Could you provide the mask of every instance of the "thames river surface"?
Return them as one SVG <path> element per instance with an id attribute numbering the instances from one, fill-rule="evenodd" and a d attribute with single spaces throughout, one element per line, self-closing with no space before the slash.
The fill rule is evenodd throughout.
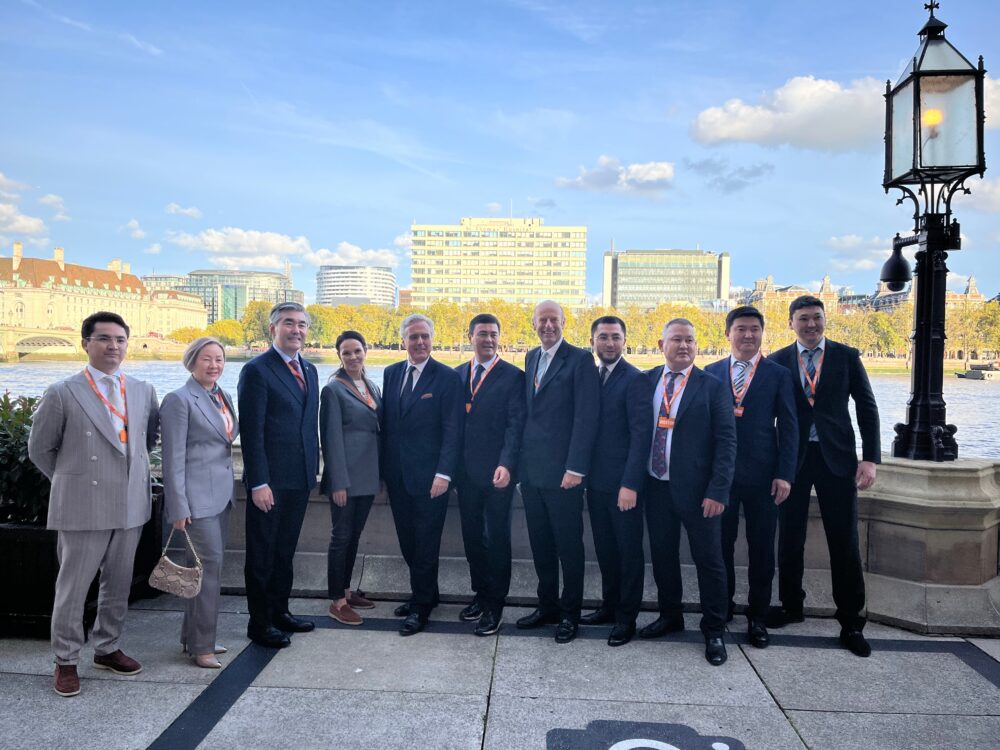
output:
<path id="1" fill-rule="evenodd" d="M 948 421 L 959 426 L 956 436 L 961 457 L 1000 457 L 1000 433 L 996 425 L 996 401 L 1000 396 L 1000 381 L 976 381 L 959 379 L 948 370 L 944 383 L 944 393 L 947 404 Z M 80 371 L 81 364 L 74 362 L 32 362 L 0 366 L 0 387 L 17 395 L 40 395 L 48 384 Z M 904 419 L 910 384 L 908 375 L 872 375 L 871 382 L 880 408 L 883 451 L 889 451 L 894 435 L 893 424 Z M 182 385 L 188 377 L 188 373 L 179 362 L 151 361 L 127 362 L 127 371 L 133 376 L 154 383 L 159 398 Z M 221 385 L 235 395 L 239 373 L 244 363 L 240 361 L 231 361 L 226 366 Z M 318 367 L 320 382 L 324 383 L 337 367 L 335 363 L 319 363 Z M 376 384 L 381 385 L 383 367 L 373 367 L 368 374 Z"/>

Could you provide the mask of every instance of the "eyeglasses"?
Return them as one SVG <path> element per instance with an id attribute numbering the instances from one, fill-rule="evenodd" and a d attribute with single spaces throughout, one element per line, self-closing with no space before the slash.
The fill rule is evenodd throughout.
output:
<path id="1" fill-rule="evenodd" d="M 126 346 L 128 343 L 128 338 L 120 336 L 114 337 L 102 334 L 102 335 L 87 337 L 86 340 L 95 342 L 101 345 L 106 345 L 113 342 L 119 346 Z"/>

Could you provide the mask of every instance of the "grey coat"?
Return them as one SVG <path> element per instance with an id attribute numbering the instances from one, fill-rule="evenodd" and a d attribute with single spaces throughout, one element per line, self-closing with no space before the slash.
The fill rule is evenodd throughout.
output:
<path id="1" fill-rule="evenodd" d="M 192 377 L 180 388 L 165 397 L 160 409 L 163 450 L 163 479 L 167 519 L 170 523 L 183 518 L 205 518 L 220 514 L 234 499 L 234 479 L 232 455 L 232 443 L 238 434 L 238 426 L 231 398 L 223 391 L 222 396 L 233 420 L 232 437 L 227 436 L 223 416 L 215 406 L 206 390 Z"/>
<path id="2" fill-rule="evenodd" d="M 334 377 L 322 390 L 320 410 L 320 433 L 324 466 L 320 488 L 321 493 L 327 495 L 339 489 L 346 489 L 348 496 L 376 495 L 379 490 L 379 462 L 381 447 L 379 428 L 382 405 L 382 398 L 376 387 L 368 381 L 368 389 L 377 404 L 373 410 L 344 383 Z"/>
<path id="3" fill-rule="evenodd" d="M 28 448 L 31 460 L 52 482 L 46 528 L 57 530 L 90 530 L 127 529 L 143 525 L 150 518 L 151 498 L 149 452 L 157 443 L 159 418 L 156 393 L 152 385 L 126 375 L 126 401 L 129 424 L 127 444 L 122 444 L 112 424 L 109 411 L 92 389 L 85 375 L 81 372 L 49 387 L 45 392 L 34 415 Z"/>

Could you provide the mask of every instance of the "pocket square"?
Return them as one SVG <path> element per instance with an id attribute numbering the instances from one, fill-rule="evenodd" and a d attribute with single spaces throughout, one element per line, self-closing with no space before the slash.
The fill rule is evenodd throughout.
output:
<path id="1" fill-rule="evenodd" d="M 421 400 L 426 399 L 432 398 L 433 397 L 433 393 L 425 393 L 427 394 L 423 394 L 420 398 Z"/>

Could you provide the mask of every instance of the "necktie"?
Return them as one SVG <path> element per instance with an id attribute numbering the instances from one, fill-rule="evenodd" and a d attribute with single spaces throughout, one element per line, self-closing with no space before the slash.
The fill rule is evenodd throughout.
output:
<path id="1" fill-rule="evenodd" d="M 658 418 L 654 438 L 651 463 L 653 472 L 657 477 L 662 477 L 668 474 L 668 466 L 666 452 L 668 432 L 670 428 L 660 427 Z M 676 379 L 680 373 L 670 372 L 666 388 L 666 399 L 661 399 L 660 403 L 659 418 L 669 418 L 669 411 L 666 403 L 672 399 Z"/>
<path id="2" fill-rule="evenodd" d="M 121 397 L 120 384 L 113 376 L 108 375 L 103 378 L 106 388 L 107 397 L 109 401 L 119 413 L 124 413 L 124 404 Z M 122 419 L 109 410 L 109 414 L 113 428 L 117 434 L 124 428 L 124 423 Z"/>
<path id="3" fill-rule="evenodd" d="M 293 373 L 300 388 L 303 393 L 306 391 L 306 385 L 297 358 L 288 361 L 289 367 Z"/>
<path id="4" fill-rule="evenodd" d="M 736 360 L 734 364 L 733 386 L 737 394 L 742 393 L 745 383 L 746 377 L 746 373 L 749 363 L 741 360 Z"/>
<path id="5" fill-rule="evenodd" d="M 541 384 L 546 371 L 547 371 L 549 356 L 547 352 L 542 351 L 540 354 L 539 361 L 536 369 L 535 380 L 535 392 L 537 392 Z"/>
<path id="6" fill-rule="evenodd" d="M 414 387 L 414 374 L 417 369 L 415 365 L 410 365 L 407 371 L 407 375 L 402 388 L 400 402 L 402 407 L 406 407 L 411 399 Z"/>
<path id="7" fill-rule="evenodd" d="M 814 359 L 815 355 L 821 350 L 818 346 L 817 348 L 805 350 L 806 358 L 805 367 L 809 377 L 815 383 L 816 371 L 816 365 Z M 815 399 L 815 392 L 807 379 L 803 385 L 806 397 L 811 399 Z M 810 426 L 809 440 L 813 442 L 818 441 L 818 435 L 815 423 L 814 421 Z"/>
<path id="8" fill-rule="evenodd" d="M 602 386 L 606 382 L 608 374 L 608 370 L 607 366 L 603 365 L 600 368 L 600 379 Z"/>
<path id="9" fill-rule="evenodd" d="M 474 391 L 482 378 L 485 368 L 481 363 L 477 363 L 474 376 L 471 385 L 472 390 Z"/>

